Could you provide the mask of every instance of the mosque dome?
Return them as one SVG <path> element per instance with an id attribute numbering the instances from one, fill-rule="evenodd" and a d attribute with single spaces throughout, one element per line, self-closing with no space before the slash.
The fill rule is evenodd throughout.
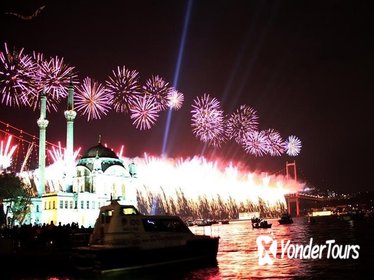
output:
<path id="1" fill-rule="evenodd" d="M 78 162 L 76 166 L 83 166 L 87 168 L 91 171 L 100 171 L 104 172 L 110 167 L 115 165 L 119 166 L 124 167 L 122 160 L 118 158 L 115 152 L 114 152 L 109 148 L 104 146 L 99 142 L 98 144 L 90 148 L 86 151 Z"/>
<path id="2" fill-rule="evenodd" d="M 98 144 L 88 149 L 81 158 L 97 158 L 95 157 L 104 158 L 102 157 L 109 158 L 114 158 L 118 159 L 118 157 L 111 149 L 104 146 L 100 143 L 98 143 Z"/>

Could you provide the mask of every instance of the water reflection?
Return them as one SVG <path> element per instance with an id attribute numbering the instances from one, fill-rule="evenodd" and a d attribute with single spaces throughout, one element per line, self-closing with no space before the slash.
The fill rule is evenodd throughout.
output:
<path id="1" fill-rule="evenodd" d="M 272 265 L 259 266 L 258 262 L 258 250 L 256 240 L 259 235 L 268 235 L 279 242 L 282 239 L 290 239 L 291 236 L 295 236 L 294 242 L 303 242 L 305 236 L 303 230 L 304 224 L 302 220 L 297 220 L 293 225 L 279 225 L 277 220 L 268 220 L 273 224 L 271 229 L 252 229 L 250 222 L 244 221 L 232 222 L 230 227 L 220 229 L 221 235 L 220 248 L 218 256 L 219 272 L 219 276 L 223 279 L 229 279 L 272 278 L 276 277 L 285 278 L 297 275 L 306 275 L 307 271 L 307 267 L 298 260 L 277 259 Z M 277 258 L 280 253 L 278 249 Z M 235 230 L 230 229 L 235 227 Z"/>
<path id="2" fill-rule="evenodd" d="M 232 222 L 228 225 L 213 225 L 211 231 L 218 232 L 221 238 L 218 256 L 218 271 L 210 278 L 199 278 L 203 279 L 251 279 L 255 278 L 266 279 L 270 278 L 293 279 L 338 278 L 355 279 L 369 270 L 368 262 L 373 261 L 374 241 L 374 232 L 373 221 L 369 220 L 357 221 L 341 221 L 335 218 L 320 218 L 316 224 L 310 224 L 306 218 L 294 218 L 294 223 L 290 225 L 281 225 L 275 220 L 268 220 L 274 225 L 269 229 L 252 229 L 249 221 L 242 221 Z M 323 245 L 328 240 L 335 240 L 335 244 L 348 245 L 357 244 L 361 246 L 359 259 L 355 260 L 351 258 L 338 260 L 326 257 L 327 248 L 324 252 L 321 259 L 288 259 L 286 255 L 281 259 L 281 240 L 288 241 L 294 244 L 307 245 L 311 242 L 312 237 L 312 244 Z M 278 242 L 277 256 L 272 265 L 259 266 L 258 261 L 258 251 L 256 240 L 259 235 L 268 235 Z M 194 271 L 195 276 L 202 271 Z"/>

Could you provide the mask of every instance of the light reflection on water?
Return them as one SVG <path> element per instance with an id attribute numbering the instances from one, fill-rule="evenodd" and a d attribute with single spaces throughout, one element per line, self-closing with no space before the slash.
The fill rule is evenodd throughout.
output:
<path id="1" fill-rule="evenodd" d="M 191 231 L 197 234 L 205 233 L 220 236 L 219 252 L 217 257 L 218 267 L 180 271 L 161 269 L 157 271 L 127 275 L 103 276 L 98 279 L 140 279 L 144 280 L 153 279 L 204 279 L 208 280 L 229 279 L 350 279 L 368 278 L 374 258 L 374 220 L 352 221 L 344 221 L 328 218 L 322 218 L 314 224 L 309 224 L 306 218 L 294 218 L 294 223 L 290 225 L 281 225 L 275 220 L 268 220 L 273 224 L 271 229 L 252 229 L 250 221 L 232 221 L 226 225 L 217 224 L 206 227 L 190 227 Z M 360 244 L 360 255 L 358 260 L 349 259 L 341 260 L 327 259 L 325 255 L 320 260 L 280 258 L 280 240 L 289 240 L 294 244 L 308 245 L 312 237 L 314 244 L 325 244 L 326 240 L 336 239 L 336 244 Z M 259 235 L 271 235 L 278 243 L 277 257 L 272 265 L 259 266 L 258 261 L 258 252 L 256 240 Z M 81 278 L 68 277 L 49 277 L 42 279 L 56 280 L 76 280 Z M 22 278 L 26 279 L 40 279 L 42 278 Z"/>
<path id="2" fill-rule="evenodd" d="M 277 220 L 269 220 L 272 224 L 272 229 L 252 229 L 250 221 L 240 221 L 232 222 L 228 225 L 213 225 L 210 230 L 213 234 L 218 231 L 220 238 L 220 243 L 218 257 L 218 269 L 205 278 L 198 278 L 199 271 L 192 272 L 183 279 L 261 279 L 314 279 L 318 278 L 325 279 L 357 279 L 365 275 L 370 268 L 370 263 L 374 262 L 374 220 L 342 221 L 334 217 L 319 218 L 315 224 L 309 224 L 307 218 L 294 218 L 294 223 L 290 225 L 280 225 Z M 290 240 L 292 244 L 308 245 L 312 237 L 314 244 L 322 245 L 328 240 L 335 240 L 335 244 L 346 245 L 361 245 L 359 260 L 349 259 L 338 260 L 332 259 L 327 259 L 326 254 L 322 255 L 322 259 L 313 260 L 309 259 L 296 259 L 281 258 L 281 240 Z M 259 235 L 269 235 L 278 242 L 277 258 L 272 265 L 259 266 L 258 261 L 258 251 L 256 240 Z M 190 228 L 197 233 L 200 230 L 195 227 Z"/>

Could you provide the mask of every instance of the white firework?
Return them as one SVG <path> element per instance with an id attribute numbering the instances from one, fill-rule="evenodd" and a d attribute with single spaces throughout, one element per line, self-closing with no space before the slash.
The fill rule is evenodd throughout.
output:
<path id="1" fill-rule="evenodd" d="M 178 110 L 181 108 L 184 100 L 184 95 L 180 92 L 176 90 L 173 90 L 169 92 L 168 99 L 168 105 L 171 109 Z"/>
<path id="2" fill-rule="evenodd" d="M 3 139 L 0 143 L 0 170 L 5 169 L 11 166 L 12 162 L 12 157 L 17 147 L 17 145 L 11 145 L 12 136 L 10 135 L 7 140 L 5 145 L 4 141 Z"/>
<path id="3" fill-rule="evenodd" d="M 301 141 L 296 136 L 290 135 L 292 136 L 289 136 L 285 143 L 286 153 L 290 156 L 297 156 L 300 152 L 302 145 L 301 146 Z"/>

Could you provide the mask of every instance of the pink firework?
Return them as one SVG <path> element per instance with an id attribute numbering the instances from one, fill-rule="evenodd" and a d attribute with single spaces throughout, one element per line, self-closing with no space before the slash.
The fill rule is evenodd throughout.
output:
<path id="1" fill-rule="evenodd" d="M 227 128 L 226 126 L 227 124 L 227 116 L 224 116 L 223 120 L 221 123 L 223 129 L 219 131 L 219 133 L 214 137 L 210 140 L 208 141 L 208 145 L 217 148 L 219 148 L 229 140 L 229 139 L 225 132 Z"/>
<path id="2" fill-rule="evenodd" d="M 184 100 L 184 95 L 180 92 L 176 90 L 173 90 L 169 92 L 168 101 L 169 99 L 168 105 L 171 109 L 178 110 L 181 108 Z"/>
<path id="3" fill-rule="evenodd" d="M 156 121 L 158 117 L 159 110 L 156 104 L 153 96 L 145 95 L 134 98 L 133 103 L 130 109 L 131 114 L 130 117 L 133 121 L 133 125 L 135 125 L 137 129 L 144 130 L 149 129 L 153 126 Z"/>
<path id="4" fill-rule="evenodd" d="M 243 140 L 245 135 L 253 131 L 257 130 L 258 122 L 258 117 L 256 111 L 251 107 L 247 105 L 241 105 L 235 112 L 230 115 L 227 122 L 227 128 L 226 133 L 230 139 L 235 139 L 236 142 L 240 144 Z"/>
<path id="5" fill-rule="evenodd" d="M 284 149 L 285 142 L 277 131 L 273 129 L 268 129 L 263 131 L 264 135 L 265 134 L 267 142 L 267 152 L 272 156 L 281 156 L 285 151 L 285 147 Z"/>
<path id="6" fill-rule="evenodd" d="M 37 66 L 36 70 L 34 73 L 34 79 L 37 85 L 35 92 L 29 97 L 29 103 L 31 107 L 35 110 L 39 108 L 40 104 L 40 94 L 43 90 L 47 95 L 47 107 L 48 111 L 52 110 L 57 111 L 57 107 L 61 100 L 67 96 L 68 89 L 70 82 L 76 83 L 77 75 L 74 68 L 64 63 L 64 59 L 57 57 L 46 59 L 44 59 L 42 54 L 34 52 L 33 54 L 33 58 Z"/>
<path id="7" fill-rule="evenodd" d="M 40 81 L 40 90 L 44 90 L 51 98 L 58 99 L 66 97 L 68 92 L 68 88 L 70 81 L 76 79 L 77 75 L 74 71 L 74 67 L 69 66 L 69 65 L 64 63 L 64 59 L 56 56 L 56 57 L 41 61 L 38 68 L 39 68 L 36 74 L 37 75 L 36 79 Z"/>
<path id="8" fill-rule="evenodd" d="M 297 156 L 300 152 L 302 146 L 301 143 L 300 139 L 295 136 L 291 135 L 292 136 L 289 136 L 285 143 L 285 145 L 286 153 L 290 156 Z"/>
<path id="9" fill-rule="evenodd" d="M 267 142 L 267 137 L 263 131 L 252 131 L 244 135 L 242 145 L 245 151 L 248 153 L 259 157 L 265 155 L 267 152 L 268 143 Z"/>
<path id="10" fill-rule="evenodd" d="M 110 105 L 112 97 L 111 93 L 101 84 L 94 80 L 88 77 L 86 77 L 81 85 L 77 87 L 77 94 L 75 95 L 76 107 L 77 111 L 82 113 L 83 115 L 87 116 L 87 121 L 94 119 L 101 119 L 102 116 L 107 114 L 111 107 Z"/>
<path id="11" fill-rule="evenodd" d="M 212 139 L 208 141 L 208 145 L 211 146 L 216 147 L 214 148 L 219 148 L 229 140 L 224 132 L 216 136 Z"/>
<path id="12" fill-rule="evenodd" d="M 223 134 L 224 130 L 224 122 L 223 111 L 219 102 L 216 98 L 211 98 L 209 94 L 205 94 L 201 97 L 196 97 L 192 105 L 192 111 L 191 109 L 192 116 L 191 121 L 192 131 L 197 138 L 204 142 L 209 142 Z"/>
<path id="13" fill-rule="evenodd" d="M 155 100 L 157 106 L 160 112 L 161 111 L 166 110 L 169 105 L 169 100 L 170 94 L 173 90 L 174 89 L 168 85 L 170 84 L 157 75 L 155 76 L 151 75 L 153 76 L 147 80 L 145 85 L 143 86 L 143 90 L 144 94 L 153 96 Z"/>
<path id="14" fill-rule="evenodd" d="M 30 107 L 35 111 L 36 110 L 40 107 L 40 90 L 41 92 L 43 85 L 42 87 L 41 79 L 38 73 L 39 73 L 42 64 L 46 63 L 45 59 L 43 54 L 34 51 L 33 54 L 32 58 L 36 66 L 36 68 L 33 74 L 33 78 L 36 85 L 33 91 L 31 91 L 27 92 L 27 102 Z M 50 96 L 48 96 L 47 101 L 47 109 L 50 113 L 51 109 L 57 112 L 57 107 L 60 101 L 60 99 L 54 98 Z"/>
<path id="15" fill-rule="evenodd" d="M 130 70 L 124 66 L 120 67 L 118 66 L 116 72 L 114 69 L 111 74 L 106 81 L 106 87 L 113 97 L 113 101 L 112 99 L 114 109 L 116 112 L 120 112 L 129 113 L 133 101 L 136 97 L 140 95 L 139 73 L 135 70 Z"/>
<path id="16" fill-rule="evenodd" d="M 10 52 L 6 43 L 4 45 L 4 51 L 0 51 L 0 94 L 2 95 L 1 102 L 2 103 L 8 106 L 14 106 L 27 105 L 27 94 L 34 91 L 35 84 L 33 78 L 33 74 L 35 69 L 35 65 L 29 55 L 23 55 L 23 48 L 19 51 L 14 49 L 13 52 Z"/>

